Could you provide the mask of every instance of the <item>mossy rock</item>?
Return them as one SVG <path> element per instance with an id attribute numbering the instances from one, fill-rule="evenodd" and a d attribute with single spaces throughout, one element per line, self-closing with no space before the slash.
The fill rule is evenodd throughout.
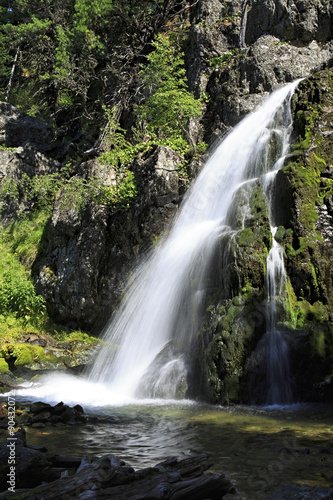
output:
<path id="1" fill-rule="evenodd" d="M 4 373 L 9 372 L 9 369 L 8 364 L 4 358 L 2 356 L 0 359 L 0 373 Z"/>
<path id="2" fill-rule="evenodd" d="M 15 367 L 27 365 L 45 358 L 45 352 L 43 348 L 39 346 L 22 343 L 9 343 L 3 345 L 1 349 L 1 354 L 4 359 L 9 363 L 13 363 Z"/>
<path id="3" fill-rule="evenodd" d="M 324 303 L 331 318 L 333 317 L 333 276 L 330 264 L 333 258 L 332 229 L 331 217 L 333 213 L 331 202 L 333 194 L 333 126 L 333 72 L 329 69 L 317 73 L 302 81 L 297 88 L 293 98 L 294 129 L 293 136 L 292 154 L 287 157 L 284 167 L 277 174 L 276 208 L 277 222 L 280 226 L 277 232 L 277 239 L 284 246 L 286 259 L 286 269 L 298 300 L 303 300 L 312 305 L 317 302 Z"/>
<path id="4" fill-rule="evenodd" d="M 313 356 L 322 358 L 323 361 L 329 363 L 331 367 L 331 373 L 333 376 L 333 325 L 327 322 L 321 323 L 315 323 L 311 332 L 310 337 L 310 343 L 312 355 Z"/>
<path id="5" fill-rule="evenodd" d="M 243 289 L 240 294 L 232 299 L 222 301 L 215 306 L 211 305 L 208 309 L 206 319 L 202 329 L 201 341 L 205 343 L 200 349 L 202 375 L 204 379 L 202 383 L 204 396 L 212 403 L 227 404 L 240 402 L 241 398 L 240 382 L 243 372 L 244 365 L 254 346 L 265 329 L 265 317 L 264 294 L 248 284 Z"/>
<path id="6" fill-rule="evenodd" d="M 1 355 L 7 362 L 9 367 L 13 370 L 21 368 L 37 369 L 46 368 L 63 368 L 64 366 L 62 362 L 54 356 L 46 353 L 43 347 L 26 343 L 10 343 L 2 345 L 1 349 Z"/>

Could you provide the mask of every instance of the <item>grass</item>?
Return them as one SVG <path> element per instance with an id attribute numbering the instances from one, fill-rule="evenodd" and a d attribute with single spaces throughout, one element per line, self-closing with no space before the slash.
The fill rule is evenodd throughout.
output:
<path id="1" fill-rule="evenodd" d="M 31 270 L 36 260 L 42 253 L 47 243 L 47 230 L 50 213 L 46 210 L 36 212 L 11 224 L 0 233 L 0 344 L 8 342 L 18 342 L 27 334 L 40 334 L 49 335 L 59 341 L 78 341 L 88 343 L 96 342 L 97 339 L 80 330 L 72 331 L 63 325 L 59 325 L 51 319 L 47 313 L 45 301 L 42 296 L 37 294 L 31 274 Z"/>

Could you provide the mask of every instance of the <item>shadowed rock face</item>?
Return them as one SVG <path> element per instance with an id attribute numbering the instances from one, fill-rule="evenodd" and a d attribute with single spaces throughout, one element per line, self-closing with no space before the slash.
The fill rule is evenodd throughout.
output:
<path id="1" fill-rule="evenodd" d="M 71 205 L 63 205 L 61 193 L 56 201 L 50 223 L 48 238 L 48 248 L 37 279 L 38 290 L 46 297 L 50 313 L 72 325 L 78 324 L 90 328 L 106 319 L 110 311 L 117 303 L 130 270 L 139 257 L 152 246 L 155 237 L 164 231 L 177 210 L 179 197 L 179 183 L 177 169 L 178 155 L 169 148 L 158 147 L 152 155 L 146 158 L 137 158 L 134 168 L 140 192 L 140 196 L 130 208 L 116 211 L 101 205 L 89 204 L 82 215 Z M 99 172 L 102 182 L 112 182 L 112 175 L 108 181 L 106 170 L 99 164 Z M 89 162 L 82 170 L 96 169 L 96 162 Z"/>
<path id="2" fill-rule="evenodd" d="M 34 144 L 39 151 L 50 151 L 55 135 L 54 129 L 49 125 L 37 118 L 27 115 L 8 103 L 0 102 L 0 143 L 8 147 L 16 147 L 24 145 L 26 143 Z"/>

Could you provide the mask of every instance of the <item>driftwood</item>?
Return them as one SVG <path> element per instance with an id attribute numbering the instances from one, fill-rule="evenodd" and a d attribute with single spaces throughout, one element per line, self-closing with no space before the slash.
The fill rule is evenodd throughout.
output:
<path id="1" fill-rule="evenodd" d="M 203 474 L 211 466 L 206 455 L 199 455 L 180 460 L 175 458 L 169 459 L 153 467 L 136 471 L 131 467 L 126 466 L 119 458 L 109 455 L 98 459 L 83 458 L 79 467 L 74 475 L 62 477 L 51 482 L 31 489 L 18 490 L 14 493 L 7 492 L 0 494 L 0 498 L 16 499 L 23 498 L 38 500 L 60 499 L 65 500 L 73 499 L 86 500 L 91 499 L 136 500 L 159 500 L 163 499 L 178 500 L 220 500 L 226 494 L 235 492 L 233 485 L 224 474 Z"/>

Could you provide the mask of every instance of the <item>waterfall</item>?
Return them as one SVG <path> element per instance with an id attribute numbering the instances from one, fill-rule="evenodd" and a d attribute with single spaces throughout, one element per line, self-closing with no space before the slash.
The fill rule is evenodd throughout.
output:
<path id="1" fill-rule="evenodd" d="M 129 397 L 153 397 L 174 398 L 185 394 L 187 375 L 190 368 L 190 355 L 199 332 L 207 288 L 206 280 L 214 250 L 222 235 L 232 233 L 233 229 L 229 225 L 229 217 L 234 195 L 240 186 L 252 179 L 259 179 L 269 187 L 268 177 L 282 165 L 281 157 L 285 156 L 291 124 L 290 100 L 298 81 L 276 90 L 257 111 L 247 116 L 224 140 L 211 156 L 196 181 L 188 192 L 176 221 L 168 234 L 134 273 L 125 291 L 123 300 L 116 314 L 105 331 L 103 346 L 97 356 L 93 367 L 89 375 L 90 379 L 106 384 L 117 394 Z M 284 280 L 283 257 L 275 241 L 268 261 L 270 288 L 270 303 L 279 291 L 276 287 L 281 287 Z M 272 141 L 276 144 L 273 163 L 271 157 Z M 275 322 L 274 314 L 270 313 L 273 331 Z"/>
<path id="2" fill-rule="evenodd" d="M 283 249 L 274 238 L 276 230 L 276 227 L 272 228 L 273 244 L 267 259 L 267 305 L 268 311 L 267 333 L 263 340 L 267 340 L 266 351 L 267 355 L 266 360 L 267 392 L 265 399 L 266 403 L 271 404 L 288 404 L 293 402 L 289 365 L 289 349 L 288 340 L 286 334 L 277 328 L 277 312 L 279 304 L 279 300 L 283 299 L 285 293 L 286 275 L 283 258 Z"/>

